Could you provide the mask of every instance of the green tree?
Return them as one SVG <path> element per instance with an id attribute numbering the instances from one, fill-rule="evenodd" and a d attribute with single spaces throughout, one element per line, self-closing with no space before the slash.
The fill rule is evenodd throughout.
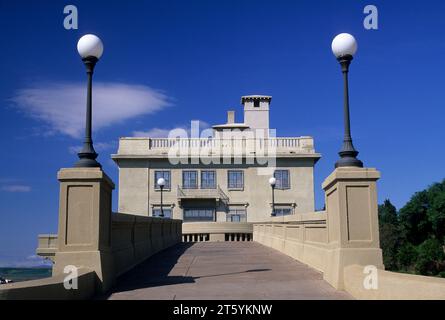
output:
<path id="1" fill-rule="evenodd" d="M 390 223 L 391 224 L 397 225 L 398 223 L 397 210 L 395 206 L 391 203 L 389 199 L 386 199 L 382 205 L 379 205 L 378 209 L 379 217 L 379 221 L 383 223 L 384 224 Z"/>
<path id="2" fill-rule="evenodd" d="M 429 199 L 427 214 L 432 228 L 432 232 L 434 236 L 439 242 L 444 243 L 445 235 L 445 180 L 441 183 L 437 183 L 431 186 L 428 190 L 428 201 Z"/>
<path id="3" fill-rule="evenodd" d="M 428 239 L 432 238 L 436 238 L 439 242 L 444 243 L 445 235 L 445 179 L 440 183 L 435 183 L 425 190 L 415 193 L 408 203 L 400 210 L 399 214 L 402 230 L 406 239 L 415 245 L 419 245 Z"/>
<path id="4" fill-rule="evenodd" d="M 404 238 L 414 245 L 418 245 L 425 241 L 431 235 L 432 231 L 431 223 L 428 218 L 427 211 L 429 207 L 428 192 L 426 190 L 415 193 L 410 200 L 404 207 L 400 209 L 399 214 L 401 229 Z"/>
<path id="5" fill-rule="evenodd" d="M 417 260 L 418 252 L 415 246 L 410 243 L 406 241 L 401 244 L 401 245 L 398 249 L 395 258 L 397 262 L 397 266 L 395 271 L 400 271 L 404 272 L 415 273 L 415 270 L 414 265 Z"/>
<path id="6" fill-rule="evenodd" d="M 390 200 L 386 199 L 383 204 L 378 206 L 379 218 L 380 244 L 383 254 L 383 260 L 386 270 L 398 271 L 397 256 L 398 249 L 401 241 L 399 224 L 396 207 L 391 204 Z"/>
<path id="7" fill-rule="evenodd" d="M 425 241 L 417 247 L 417 258 L 415 264 L 415 271 L 420 274 L 433 276 L 445 271 L 445 255 L 443 247 L 441 243 L 436 239 L 432 238 Z"/>
<path id="8" fill-rule="evenodd" d="M 398 215 L 394 219 L 394 209 L 389 200 L 379 207 L 381 240 L 384 257 L 385 265 L 388 264 L 388 269 L 416 273 L 424 275 L 436 275 L 445 276 L 445 179 L 440 183 L 436 183 L 422 191 L 415 193 L 404 207 L 400 209 Z"/>

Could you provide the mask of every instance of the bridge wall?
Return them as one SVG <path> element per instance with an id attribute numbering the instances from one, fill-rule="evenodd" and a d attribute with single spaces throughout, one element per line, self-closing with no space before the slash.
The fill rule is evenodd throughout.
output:
<path id="1" fill-rule="evenodd" d="M 376 287 L 371 289 L 366 289 L 364 283 L 368 274 L 364 272 L 364 266 L 356 265 L 352 265 L 344 268 L 344 274 L 345 290 L 358 299 L 398 300 L 445 300 L 445 278 L 430 277 L 385 271 L 386 270 L 377 270 L 376 279 Z"/>
<path id="2" fill-rule="evenodd" d="M 382 255 L 379 242 L 379 236 L 376 189 L 376 182 L 380 175 L 376 169 L 338 168 L 323 182 L 323 188 L 325 192 L 326 211 L 272 218 L 267 222 L 254 224 L 253 240 L 284 253 L 322 272 L 324 279 L 337 289 L 345 290 L 358 299 L 445 299 L 445 279 L 403 274 L 385 271 L 382 261 Z"/>
<path id="3" fill-rule="evenodd" d="M 280 251 L 320 271 L 325 272 L 328 264 L 328 244 L 327 217 L 326 211 L 319 212 L 272 218 L 270 222 L 254 224 L 253 231 L 253 240 L 262 244 Z"/>
<path id="4" fill-rule="evenodd" d="M 183 242 L 217 241 L 252 241 L 253 225 L 254 224 L 246 222 L 188 222 L 182 224 Z"/>
<path id="5" fill-rule="evenodd" d="M 117 213 L 113 215 L 112 228 L 112 250 L 114 261 L 114 271 L 117 277 L 124 273 L 154 254 L 181 241 L 182 233 L 181 229 L 182 221 L 178 220 L 138 216 Z"/>
<path id="6" fill-rule="evenodd" d="M 154 254 L 177 243 L 182 241 L 182 220 L 177 220 L 147 217 L 119 213 L 111 214 L 111 193 L 114 188 L 114 184 L 103 171 L 98 168 L 72 168 L 59 170 L 58 177 L 60 182 L 59 221 L 58 235 L 39 235 L 39 246 L 37 253 L 42 256 L 54 259 L 52 278 L 2 285 L 0 289 L 0 298 L 13 299 L 83 299 L 91 297 L 94 293 L 103 293 L 109 290 L 117 277 Z M 66 266 L 75 266 L 79 269 L 78 290 L 66 290 L 64 286 L 64 279 L 69 275 L 65 271 Z"/>
<path id="7" fill-rule="evenodd" d="M 362 265 L 372 265 L 380 269 L 384 269 L 381 250 L 379 243 L 376 182 L 381 175 L 377 170 L 369 168 L 337 168 L 324 182 L 322 186 L 325 192 L 326 211 L 271 218 L 270 222 L 254 224 L 254 240 L 283 252 L 312 267 L 323 272 L 324 279 L 337 289 L 344 289 L 344 267 L 355 264 Z"/>
<path id="8" fill-rule="evenodd" d="M 54 262 L 54 257 L 58 247 L 58 235 L 56 234 L 39 234 L 38 237 L 38 247 L 36 250 L 36 254 L 46 259 L 48 259 Z"/>
<path id="9" fill-rule="evenodd" d="M 1 285 L 0 290 L 0 300 L 36 300 L 82 300 L 91 298 L 95 294 L 96 274 L 94 271 L 87 269 L 78 269 L 77 286 L 77 290 L 66 290 L 63 284 L 66 275 L 60 275 L 42 279 Z"/>

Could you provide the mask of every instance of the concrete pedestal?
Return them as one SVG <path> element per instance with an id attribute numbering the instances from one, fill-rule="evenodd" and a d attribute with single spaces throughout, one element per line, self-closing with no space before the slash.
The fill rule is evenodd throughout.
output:
<path id="1" fill-rule="evenodd" d="M 325 192 L 327 216 L 329 252 L 327 260 L 327 266 L 324 276 L 325 280 L 338 289 L 343 289 L 343 271 L 346 266 L 355 264 L 362 265 L 373 265 L 379 269 L 384 269 L 382 255 L 379 243 L 379 233 L 377 200 L 376 181 L 380 178 L 380 174 L 376 169 L 368 168 L 342 167 L 335 170 L 324 182 L 322 186 Z"/>
<path id="2" fill-rule="evenodd" d="M 55 264 L 52 271 L 54 275 L 64 274 L 64 268 L 69 265 L 94 270 L 97 276 L 97 289 L 103 292 L 110 288 L 114 280 L 113 259 L 111 251 L 111 197 L 114 184 L 108 176 L 100 168 L 69 168 L 58 171 L 58 179 L 60 183 L 60 189 L 58 241 L 58 250 L 55 256 Z"/>

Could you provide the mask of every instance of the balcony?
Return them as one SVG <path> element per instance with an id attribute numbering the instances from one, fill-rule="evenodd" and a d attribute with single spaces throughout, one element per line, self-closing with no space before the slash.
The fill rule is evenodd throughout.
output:
<path id="1" fill-rule="evenodd" d="M 184 189 L 177 185 L 177 196 L 179 205 L 181 205 L 181 201 L 185 199 L 206 199 L 215 200 L 217 204 L 222 203 L 227 204 L 229 200 L 228 196 L 223 192 L 219 185 L 213 189 L 202 189 L 198 188 L 194 189 Z"/>

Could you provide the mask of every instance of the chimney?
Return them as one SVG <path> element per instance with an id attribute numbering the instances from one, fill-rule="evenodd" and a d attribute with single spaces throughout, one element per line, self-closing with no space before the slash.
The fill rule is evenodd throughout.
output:
<path id="1" fill-rule="evenodd" d="M 231 124 L 235 123 L 235 111 L 228 111 L 227 114 L 227 124 Z"/>

